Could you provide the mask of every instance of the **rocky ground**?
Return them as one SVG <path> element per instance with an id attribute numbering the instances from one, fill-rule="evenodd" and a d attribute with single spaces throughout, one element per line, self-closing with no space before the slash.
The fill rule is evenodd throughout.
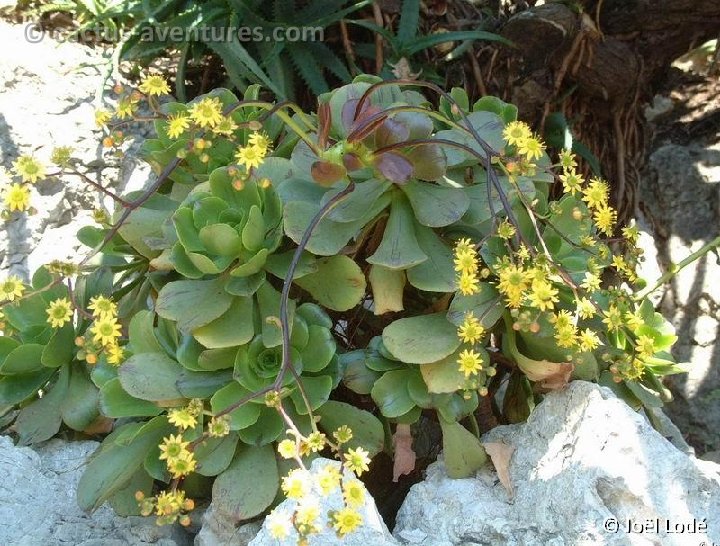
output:
<path id="1" fill-rule="evenodd" d="M 677 73 L 672 85 L 663 95 L 656 97 L 655 108 L 649 111 L 654 131 L 648 163 L 643 174 L 640 190 L 640 208 L 655 240 L 646 239 L 646 250 L 650 262 L 656 258 L 662 268 L 681 261 L 720 234 L 720 80 L 703 76 Z M 672 377 L 668 382 L 676 400 L 668 406 L 667 411 L 699 454 L 720 460 L 720 348 L 717 339 L 720 328 L 720 257 L 717 252 L 712 252 L 680 272 L 657 296 L 661 312 L 674 323 L 679 339 L 673 351 L 677 360 L 691 362 L 690 374 Z"/>
<path id="2" fill-rule="evenodd" d="M 0 38 L 5 52 L 0 59 L 0 165 L 8 170 L 20 155 L 33 154 L 47 165 L 54 146 L 72 146 L 75 156 L 85 165 L 87 175 L 95 181 L 117 190 L 124 188 L 129 182 L 142 184 L 143 170 L 137 171 L 135 163 L 110 157 L 101 146 L 102 133 L 95 127 L 94 110 L 101 105 L 96 99 L 109 73 L 108 54 L 100 49 L 92 49 L 73 42 L 60 43 L 47 37 L 36 44 L 27 41 L 25 25 L 13 25 L 0 20 Z M 74 240 L 77 229 L 92 222 L 91 212 L 101 203 L 100 193 L 75 176 L 63 176 L 40 182 L 33 187 L 32 203 L 38 213 L 31 215 L 14 213 L 0 231 L 0 277 L 12 274 L 27 278 L 37 267 L 50 260 L 76 258 L 81 245 Z M 130 127 L 126 149 L 134 149 L 148 130 L 143 127 Z"/>

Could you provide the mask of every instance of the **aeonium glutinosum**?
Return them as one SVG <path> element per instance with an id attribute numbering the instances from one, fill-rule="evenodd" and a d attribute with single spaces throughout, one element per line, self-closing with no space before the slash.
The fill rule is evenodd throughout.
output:
<path id="1" fill-rule="evenodd" d="M 115 213 L 97 215 L 102 228 L 83 228 L 78 237 L 94 251 L 76 267 L 60 264 L 38 273 L 31 288 L 12 278 L 3 283 L 5 333 L 0 372 L 0 409 L 21 408 L 13 425 L 25 443 L 48 438 L 62 425 L 89 433 L 114 428 L 89 464 L 78 491 L 80 505 L 93 509 L 108 500 L 120 513 L 156 513 L 159 523 L 188 523 L 194 497 L 211 494 L 218 510 L 241 520 L 258 516 L 278 502 L 277 490 L 298 501 L 292 515 L 275 512 L 267 522 L 274 536 L 305 538 L 328 529 L 342 536 L 361 524 L 357 484 L 329 466 L 315 477 L 306 468 L 319 453 L 337 453 L 347 469 L 360 474 L 380 450 L 391 452 L 382 426 L 415 425 L 423 412 L 436 414 L 442 431 L 445 462 L 451 476 L 470 476 L 485 459 L 476 417 L 492 395 L 497 397 L 503 419 L 514 422 L 525 419 L 542 393 L 577 377 L 607 384 L 634 407 L 658 405 L 665 394 L 658 377 L 681 370 L 668 355 L 673 332 L 648 301 L 636 294 L 637 229 L 625 226 L 619 245 L 605 181 L 584 178 L 571 153 L 562 150 L 555 165 L 512 106 L 488 96 L 471 106 L 461 89 L 448 94 L 420 81 L 411 83 L 441 93 L 438 110 L 409 86 L 365 77 L 321 97 L 317 115 L 307 115 L 292 105 L 262 102 L 255 87 L 241 100 L 221 89 L 188 103 L 158 103 L 156 96 L 166 91 L 155 79 L 123 97 L 115 113 L 99 112 L 100 125 L 130 121 L 146 98 L 158 135 L 144 144 L 144 154 L 159 175 L 147 192 L 114 197 Z M 326 519 L 310 497 L 341 490 L 344 506 Z M 25 159 L 16 166 L 17 176 L 30 183 L 44 171 Z M 344 401 L 340 382 L 355 393 L 374 414 Z M 123 139 L 116 123 L 105 139 L 113 147 Z M 563 190 L 559 199 L 549 197 L 555 174 Z M 40 414 L 50 425 L 37 429 Z M 496 393 L 509 380 L 503 398 Z"/>

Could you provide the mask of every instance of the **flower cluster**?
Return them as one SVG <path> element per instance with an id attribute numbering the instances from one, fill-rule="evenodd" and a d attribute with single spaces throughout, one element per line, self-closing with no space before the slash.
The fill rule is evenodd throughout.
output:
<path id="1" fill-rule="evenodd" d="M 157 525 L 164 525 L 171 524 L 176 521 L 185 527 L 191 524 L 191 517 L 186 513 L 193 510 L 195 505 L 194 500 L 186 498 L 184 490 L 173 489 L 175 490 L 164 491 L 153 497 L 146 497 L 142 491 L 136 491 L 135 496 L 140 508 L 140 513 L 144 516 L 149 516 L 154 512 L 157 516 Z"/>
<path id="2" fill-rule="evenodd" d="M 477 251 L 469 239 L 461 239 L 456 245 L 455 250 L 454 265 L 457 276 L 457 283 L 459 292 L 464 295 L 471 295 L 479 292 L 479 271 Z"/>
<path id="3" fill-rule="evenodd" d="M 286 431 L 289 437 L 278 443 L 278 452 L 284 459 L 296 459 L 300 468 L 293 469 L 282 479 L 281 488 L 286 497 L 298 502 L 292 515 L 284 510 L 274 510 L 267 518 L 268 530 L 273 537 L 279 539 L 287 538 L 293 531 L 297 533 L 301 542 L 311 535 L 320 533 L 323 528 L 318 498 L 326 497 L 338 491 L 342 492 L 343 508 L 329 511 L 327 524 L 341 537 L 354 531 L 364 521 L 358 510 L 365 504 L 365 491 L 363 485 L 354 475 L 359 476 L 369 469 L 370 458 L 367 451 L 360 447 L 347 449 L 343 454 L 343 446 L 353 438 L 352 431 L 346 426 L 342 426 L 333 433 L 334 443 L 329 441 L 324 434 L 315 431 L 304 437 L 295 427 Z M 344 477 L 336 464 L 326 464 L 316 475 L 307 469 L 302 460 L 303 456 L 320 451 L 328 445 L 341 456 L 342 465 L 346 473 Z"/>
<path id="4" fill-rule="evenodd" d="M 118 321 L 117 314 L 117 304 L 110 298 L 100 295 L 91 298 L 88 307 L 94 320 L 88 331 L 90 336 L 81 337 L 75 342 L 83 348 L 78 354 L 78 358 L 84 358 L 88 364 L 96 364 L 98 355 L 102 351 L 105 355 L 108 363 L 117 366 L 124 360 L 124 350 L 119 344 L 118 340 L 121 336 L 121 326 Z"/>

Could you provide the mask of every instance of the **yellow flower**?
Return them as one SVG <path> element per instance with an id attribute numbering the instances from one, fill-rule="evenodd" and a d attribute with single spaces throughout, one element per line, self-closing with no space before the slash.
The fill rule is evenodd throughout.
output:
<path id="1" fill-rule="evenodd" d="M 591 351 L 598 347 L 601 343 L 599 338 L 597 334 L 588 328 L 587 328 L 579 334 L 578 342 L 581 350 L 585 352 Z"/>
<path id="2" fill-rule="evenodd" d="M 267 151 L 255 146 L 247 146 L 243 147 L 239 147 L 235 155 L 238 164 L 242 165 L 248 170 L 254 167 L 256 168 L 261 165 L 265 157 Z"/>
<path id="3" fill-rule="evenodd" d="M 508 123 L 503 132 L 503 139 L 510 145 L 520 146 L 525 143 L 532 135 L 531 129 L 526 123 L 519 121 L 514 121 L 509 123 Z"/>
<path id="4" fill-rule="evenodd" d="M 601 281 L 600 277 L 594 273 L 586 272 L 583 280 L 580 286 L 591 293 L 600 289 L 600 285 Z"/>
<path id="5" fill-rule="evenodd" d="M 66 298 L 62 298 L 60 299 L 56 299 L 51 302 L 46 310 L 48 317 L 47 322 L 54 328 L 62 328 L 67 322 L 71 321 L 73 314 L 73 309 L 70 301 Z"/>
<path id="6" fill-rule="evenodd" d="M 577 343 L 577 329 L 574 323 L 559 327 L 556 324 L 554 337 L 558 346 L 562 348 L 573 348 Z"/>
<path id="7" fill-rule="evenodd" d="M 359 476 L 365 471 L 369 470 L 369 465 L 370 459 L 368 456 L 369 452 L 360 447 L 353 449 L 349 449 L 347 453 L 344 455 L 345 461 L 345 466 Z"/>
<path id="8" fill-rule="evenodd" d="M 166 131 L 169 138 L 175 139 L 182 135 L 188 128 L 190 124 L 190 120 L 188 116 L 180 113 L 169 116 L 167 120 Z"/>
<path id="9" fill-rule="evenodd" d="M 264 133 L 260 132 L 254 132 L 249 136 L 248 143 L 253 146 L 266 153 L 270 150 L 272 146 L 272 142 Z"/>
<path id="10" fill-rule="evenodd" d="M 107 361 L 109 364 L 117 366 L 122 363 L 124 356 L 124 351 L 122 347 L 115 343 L 105 347 L 107 357 Z"/>
<path id="11" fill-rule="evenodd" d="M 563 149 L 560 154 L 560 164 L 564 171 L 573 170 L 577 167 L 577 162 L 574 155 L 571 150 L 567 149 Z"/>
<path id="12" fill-rule="evenodd" d="M 184 501 L 184 491 L 163 491 L 157 496 L 156 507 L 156 514 L 159 516 L 167 516 L 178 513 L 182 508 Z"/>
<path id="13" fill-rule="evenodd" d="M 551 310 L 554 308 L 554 303 L 557 303 L 559 300 L 557 296 L 558 292 L 549 281 L 536 279 L 532 281 L 531 291 L 529 297 L 531 305 L 542 311 Z"/>
<path id="14" fill-rule="evenodd" d="M 475 274 L 462 273 L 458 281 L 458 289 L 462 295 L 472 295 L 477 293 L 480 291 L 479 286 L 479 281 Z"/>
<path id="15" fill-rule="evenodd" d="M 12 276 L 0 283 L 0 297 L 5 300 L 14 301 L 16 297 L 21 298 L 25 288 L 21 280 L 18 277 Z"/>
<path id="16" fill-rule="evenodd" d="M 15 183 L 9 185 L 6 189 L 4 195 L 4 202 L 10 212 L 11 211 L 16 210 L 21 212 L 28 209 L 30 206 L 30 189 L 25 185 Z"/>
<path id="17" fill-rule="evenodd" d="M 292 516 L 287 512 L 276 509 L 272 511 L 266 519 L 267 529 L 271 536 L 276 539 L 281 540 L 288 537 L 291 531 L 291 526 Z"/>
<path id="18" fill-rule="evenodd" d="M 644 358 L 651 357 L 655 353 L 654 340 L 651 336 L 641 335 L 637 338 L 636 345 L 636 351 Z"/>
<path id="19" fill-rule="evenodd" d="M 584 297 L 576 302 L 577 306 L 577 313 L 581 319 L 588 319 L 592 317 L 596 314 L 596 309 L 592 301 Z"/>
<path id="20" fill-rule="evenodd" d="M 228 415 L 217 417 L 212 417 L 208 425 L 208 432 L 209 436 L 217 438 L 227 436 L 230 431 L 230 419 Z"/>
<path id="21" fill-rule="evenodd" d="M 518 152 L 522 155 L 526 156 L 528 160 L 538 159 L 542 157 L 544 150 L 544 145 L 540 139 L 534 138 L 528 138 L 522 143 L 518 144 Z"/>
<path id="22" fill-rule="evenodd" d="M 90 330 L 93 335 L 93 341 L 98 342 L 102 345 L 111 345 L 116 343 L 115 338 L 120 337 L 121 335 L 121 326 L 114 317 L 108 317 L 110 316 L 96 319 L 93 326 Z"/>
<path id="23" fill-rule="evenodd" d="M 352 431 L 347 425 L 343 425 L 337 429 L 333 434 L 333 436 L 338 443 L 341 444 L 349 442 L 353 436 Z"/>
<path id="24" fill-rule="evenodd" d="M 530 274 L 522 266 L 514 265 L 506 261 L 500 264 L 498 268 L 498 279 L 499 277 L 498 289 L 505 295 L 509 307 L 516 308 L 520 306 L 522 300 L 523 294 L 528 288 L 530 280 Z"/>
<path id="25" fill-rule="evenodd" d="M 639 236 L 639 230 L 636 224 L 635 225 L 627 226 L 622 228 L 622 234 L 629 242 L 634 244 L 637 243 Z"/>
<path id="26" fill-rule="evenodd" d="M 194 455 L 190 452 L 186 451 L 178 457 L 168 461 L 168 469 L 173 477 L 175 479 L 185 476 L 194 471 L 197 465 L 197 461 L 194 459 Z"/>
<path id="27" fill-rule="evenodd" d="M 635 313 L 629 311 L 625 313 L 624 319 L 627 325 L 633 332 L 637 332 L 644 324 L 642 317 Z"/>
<path id="28" fill-rule="evenodd" d="M 118 118 L 122 120 L 124 119 L 133 117 L 137 109 L 137 103 L 133 101 L 131 97 L 127 96 L 120 99 L 116 108 L 116 114 Z"/>
<path id="29" fill-rule="evenodd" d="M 197 421 L 197 416 L 186 408 L 182 409 L 173 409 L 168 412 L 168 421 L 175 426 L 183 430 L 196 427 Z"/>
<path id="30" fill-rule="evenodd" d="M 183 441 L 182 435 L 171 435 L 168 437 L 163 438 L 163 442 L 159 446 L 160 452 L 159 460 L 167 460 L 169 462 L 178 458 L 188 451 L 187 448 L 190 442 L 188 441 Z"/>
<path id="31" fill-rule="evenodd" d="M 319 452 L 325 447 L 326 443 L 326 436 L 319 432 L 312 432 L 307 438 L 305 444 L 310 452 Z"/>
<path id="32" fill-rule="evenodd" d="M 106 128 L 107 124 L 113 117 L 112 113 L 107 110 L 96 110 L 94 115 L 96 126 L 100 128 Z"/>
<path id="33" fill-rule="evenodd" d="M 300 503 L 296 510 L 294 520 L 300 534 L 305 535 L 318 532 L 321 530 L 320 526 L 316 523 L 320 515 L 320 508 L 316 501 L 307 501 Z"/>
<path id="34" fill-rule="evenodd" d="M 608 328 L 610 330 L 617 330 L 622 327 L 623 323 L 623 316 L 621 311 L 613 304 L 611 304 L 608 310 L 603 312 L 604 317 L 602 321 Z"/>
<path id="35" fill-rule="evenodd" d="M 219 98 L 215 97 L 206 97 L 192 106 L 190 115 L 194 122 L 203 128 L 211 128 L 216 126 L 223 120 L 222 105 Z"/>
<path id="36" fill-rule="evenodd" d="M 238 128 L 237 124 L 231 117 L 227 116 L 212 129 L 214 133 L 228 136 L 233 134 Z"/>
<path id="37" fill-rule="evenodd" d="M 608 236 L 612 235 L 613 229 L 616 221 L 617 215 L 616 211 L 608 205 L 602 205 L 597 207 L 593 215 L 595 223 L 598 227 L 599 231 Z"/>
<path id="38" fill-rule="evenodd" d="M 480 340 L 486 331 L 478 319 L 471 313 L 467 313 L 463 322 L 458 330 L 458 337 L 464 342 L 474 344 Z"/>
<path id="39" fill-rule="evenodd" d="M 343 496 L 346 503 L 349 507 L 358 508 L 364 504 L 365 500 L 365 490 L 362 482 L 356 479 L 352 479 L 343 484 Z"/>
<path id="40" fill-rule="evenodd" d="M 566 310 L 560 310 L 549 319 L 556 329 L 560 328 L 564 328 L 573 324 L 573 318 L 570 312 Z"/>
<path id="41" fill-rule="evenodd" d="M 117 309 L 117 305 L 111 299 L 101 295 L 91 298 L 88 307 L 92 312 L 93 318 L 112 318 L 116 317 Z"/>
<path id="42" fill-rule="evenodd" d="M 338 468 L 329 464 L 324 466 L 318 475 L 318 484 L 321 491 L 322 495 L 328 495 L 336 489 L 340 483 L 342 477 Z"/>
<path id="43" fill-rule="evenodd" d="M 508 240 L 514 236 L 516 232 L 516 229 L 514 225 L 510 223 L 507 219 L 504 219 L 499 225 L 497 229 L 497 235 L 504 240 Z"/>
<path id="44" fill-rule="evenodd" d="M 13 167 L 16 174 L 21 177 L 24 182 L 34 183 L 45 176 L 45 170 L 43 165 L 33 157 L 29 155 L 25 155 L 20 157 L 13 163 Z"/>
<path id="45" fill-rule="evenodd" d="M 67 166 L 69 164 L 73 150 L 70 146 L 60 146 L 54 148 L 51 155 L 51 161 L 56 165 L 63 167 Z"/>
<path id="46" fill-rule="evenodd" d="M 309 472 L 303 469 L 293 469 L 287 476 L 283 478 L 281 487 L 287 498 L 298 500 L 309 494 L 312 489 L 312 484 Z"/>
<path id="47" fill-rule="evenodd" d="M 473 251 L 474 253 L 475 248 L 472 242 L 469 238 L 464 238 L 459 240 L 456 244 L 455 249 L 456 254 L 461 253 Z"/>
<path id="48" fill-rule="evenodd" d="M 146 77 L 140 85 L 138 90 L 147 95 L 162 95 L 170 93 L 170 88 L 165 78 L 159 75 L 151 75 Z"/>
<path id="49" fill-rule="evenodd" d="M 477 255 L 476 250 L 472 249 L 468 251 L 456 251 L 454 261 L 454 270 L 460 273 L 470 274 L 474 274 L 478 271 Z"/>
<path id="50" fill-rule="evenodd" d="M 290 439 L 286 439 L 279 442 L 277 449 L 279 454 L 285 459 L 291 459 L 297 457 L 298 453 L 297 446 L 295 441 Z"/>
<path id="51" fill-rule="evenodd" d="M 581 187 L 584 182 L 584 180 L 582 176 L 574 171 L 574 169 L 570 169 L 572 170 L 568 170 L 558 177 L 562 183 L 564 192 L 574 195 L 581 190 Z"/>
<path id="52" fill-rule="evenodd" d="M 596 178 L 593 178 L 583 191 L 583 196 L 582 200 L 586 202 L 590 208 L 599 208 L 607 205 L 609 194 L 609 188 L 607 184 L 601 180 Z"/>
<path id="53" fill-rule="evenodd" d="M 340 536 L 343 536 L 352 532 L 363 523 L 362 516 L 352 508 L 344 508 L 333 513 L 333 521 L 334 519 L 333 527 Z"/>
<path id="54" fill-rule="evenodd" d="M 466 378 L 477 373 L 482 370 L 483 361 L 480 354 L 472 350 L 464 350 L 459 355 L 457 362 L 459 365 L 459 370 L 463 372 Z"/>

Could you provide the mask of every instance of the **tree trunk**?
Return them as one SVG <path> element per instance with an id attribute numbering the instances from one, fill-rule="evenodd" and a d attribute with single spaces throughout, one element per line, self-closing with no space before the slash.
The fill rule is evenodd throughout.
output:
<path id="1" fill-rule="evenodd" d="M 720 0 L 581 0 L 567 3 L 555 2 L 533 7 L 512 16 L 500 27 L 500 33 L 515 43 L 517 47 L 486 46 L 478 51 L 474 79 L 479 93 L 495 94 L 518 105 L 523 119 L 531 121 L 541 132 L 552 111 L 564 114 L 577 140 L 584 142 L 600 161 L 603 174 L 613 185 L 615 202 L 620 210 L 620 218 L 626 219 L 634 212 L 636 180 L 645 158 L 645 123 L 642 107 L 650 102 L 666 76 L 673 60 L 691 49 L 720 34 Z"/>

